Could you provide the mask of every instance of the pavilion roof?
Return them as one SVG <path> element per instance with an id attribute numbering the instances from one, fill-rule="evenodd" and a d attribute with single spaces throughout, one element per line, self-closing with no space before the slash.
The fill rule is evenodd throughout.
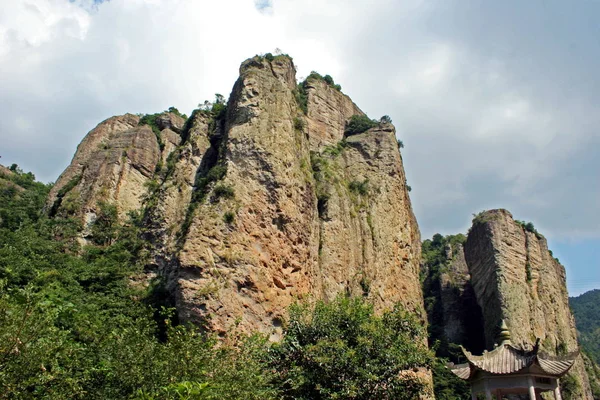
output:
<path id="1" fill-rule="evenodd" d="M 469 362 L 450 366 L 453 373 L 463 379 L 468 379 L 478 370 L 487 372 L 495 375 L 516 373 L 525 369 L 535 364 L 540 367 L 542 371 L 551 376 L 559 377 L 567 373 L 574 363 L 578 352 L 571 353 L 563 357 L 553 357 L 539 352 L 539 341 L 532 350 L 527 350 L 513 346 L 509 339 L 493 350 L 477 356 L 462 348 L 464 354 Z"/>

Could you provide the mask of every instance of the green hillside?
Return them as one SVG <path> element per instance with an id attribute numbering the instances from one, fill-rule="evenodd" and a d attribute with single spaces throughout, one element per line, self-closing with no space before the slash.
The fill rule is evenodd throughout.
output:
<path id="1" fill-rule="evenodd" d="M 596 363 L 600 363 L 600 290 L 596 289 L 585 293 L 577 297 L 570 298 L 570 305 L 576 320 L 576 326 L 580 336 L 580 342 L 583 348 Z"/>

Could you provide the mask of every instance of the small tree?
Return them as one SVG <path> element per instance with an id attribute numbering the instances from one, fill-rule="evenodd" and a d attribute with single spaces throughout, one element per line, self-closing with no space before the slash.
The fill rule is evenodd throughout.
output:
<path id="1" fill-rule="evenodd" d="M 369 118 L 368 116 L 364 115 L 353 115 L 347 123 L 345 131 L 346 135 L 353 135 L 362 133 L 376 126 L 377 126 L 378 122 Z"/>
<path id="2" fill-rule="evenodd" d="M 391 124 L 392 122 L 391 118 L 387 115 L 385 115 L 380 118 L 380 123 L 383 124 Z"/>

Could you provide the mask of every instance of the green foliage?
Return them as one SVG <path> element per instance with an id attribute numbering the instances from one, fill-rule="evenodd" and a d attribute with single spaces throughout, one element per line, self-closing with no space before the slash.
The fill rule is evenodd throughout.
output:
<path id="1" fill-rule="evenodd" d="M 34 175 L 30 173 L 24 173 L 14 164 L 15 167 L 12 174 L 3 175 L 0 171 L 0 228 L 15 230 L 21 226 L 36 222 L 40 218 L 42 209 L 51 186 L 35 181 Z"/>
<path id="2" fill-rule="evenodd" d="M 164 148 L 164 143 L 161 135 L 161 131 L 156 121 L 161 114 L 162 113 L 157 113 L 153 114 L 146 114 L 141 117 L 139 121 L 138 125 L 146 125 L 150 127 L 155 135 L 159 144 L 160 149 L 163 150 Z"/>
<path id="3" fill-rule="evenodd" d="M 293 122 L 294 129 L 298 131 L 303 131 L 305 127 L 305 122 L 302 118 L 298 117 L 294 117 Z"/>
<path id="4" fill-rule="evenodd" d="M 335 157 L 341 154 L 348 146 L 348 142 L 344 139 L 343 139 L 334 145 L 325 146 L 325 147 L 322 152 L 324 154 L 330 155 L 334 157 Z"/>
<path id="5" fill-rule="evenodd" d="M 63 197 L 80 183 L 82 176 L 83 175 L 80 174 L 76 175 L 66 184 L 57 192 L 57 196 L 61 198 Z"/>
<path id="6" fill-rule="evenodd" d="M 335 84 L 334 79 L 329 75 L 322 76 L 322 75 L 315 71 L 311 71 L 311 72 L 304 82 L 306 82 L 311 79 L 324 81 L 326 83 L 331 87 L 339 91 L 341 91 L 341 87 L 339 84 Z"/>
<path id="7" fill-rule="evenodd" d="M 365 180 L 361 182 L 356 180 L 352 181 L 348 184 L 348 188 L 349 188 L 351 192 L 364 196 L 368 195 L 369 191 L 369 183 L 368 179 L 365 179 Z"/>
<path id="8" fill-rule="evenodd" d="M 527 232 L 534 233 L 539 240 L 542 237 L 540 233 L 536 230 L 533 224 L 534 223 L 519 220 L 515 220 L 515 222 L 519 225 Z"/>
<path id="9" fill-rule="evenodd" d="M 569 299 L 570 306 L 575 318 L 576 326 L 579 334 L 579 338 L 581 346 L 593 361 L 600 365 L 600 290 L 596 289 L 585 293 L 577 297 L 573 297 Z"/>
<path id="10" fill-rule="evenodd" d="M 406 188 L 408 192 L 411 192 L 412 191 L 412 187 L 410 185 L 406 185 Z"/>
<path id="11" fill-rule="evenodd" d="M 391 118 L 387 115 L 385 115 L 381 117 L 379 121 L 380 124 L 391 124 L 392 122 Z"/>
<path id="12" fill-rule="evenodd" d="M 493 214 L 488 214 L 486 210 L 484 210 L 476 214 L 473 214 L 472 225 L 475 226 L 473 225 L 485 224 L 485 223 L 493 221 L 495 217 Z"/>
<path id="13" fill-rule="evenodd" d="M 215 120 L 220 120 L 224 118 L 226 114 L 227 108 L 227 101 L 223 95 L 216 93 L 215 96 L 215 100 L 212 102 L 206 100 L 198 105 L 199 110 L 204 113 L 210 116 Z"/>
<path id="14" fill-rule="evenodd" d="M 214 187 L 214 196 L 217 198 L 221 198 L 230 199 L 234 197 L 235 195 L 233 187 L 226 185 L 221 184 Z"/>
<path id="15" fill-rule="evenodd" d="M 437 358 L 433 365 L 432 371 L 434 386 L 434 391 L 436 400 L 445 400 L 470 399 L 470 385 L 465 381 L 459 378 L 450 371 L 446 365 L 448 360 L 444 358 Z"/>
<path id="16" fill-rule="evenodd" d="M 397 141 L 398 145 L 398 149 L 400 149 L 404 148 L 404 145 L 402 140 L 398 139 Z"/>
<path id="17" fill-rule="evenodd" d="M 164 304 L 160 283 L 146 288 L 136 283 L 145 263 L 148 244 L 140 239 L 140 215 L 133 212 L 125 225 L 115 224 L 115 208 L 108 204 L 101 204 L 97 226 L 91 228 L 104 234 L 102 245 L 90 245 L 79 249 L 76 238 L 80 228 L 75 221 L 60 218 L 48 219 L 39 213 L 35 218 L 22 218 L 17 225 L 0 223 L 0 389 L 0 397 L 12 399 L 46 398 L 51 399 L 178 399 L 185 396 L 196 399 L 276 399 L 276 389 L 271 385 L 272 373 L 265 365 L 268 343 L 264 337 L 230 337 L 218 347 L 214 339 L 188 327 L 173 325 L 173 311 L 159 308 Z M 24 197 L 28 191 L 46 194 L 47 185 L 32 183 L 14 202 L 28 204 Z M 14 205 L 2 202 L 0 209 Z"/>
<path id="18" fill-rule="evenodd" d="M 116 205 L 105 202 L 100 202 L 97 204 L 98 208 L 96 218 L 91 227 L 92 241 L 98 245 L 110 245 L 116 238 L 118 223 L 118 214 Z"/>
<path id="19" fill-rule="evenodd" d="M 224 213 L 223 217 L 223 221 L 228 224 L 234 223 L 233 222 L 235 218 L 235 214 L 233 212 L 229 211 L 228 211 Z"/>
<path id="20" fill-rule="evenodd" d="M 532 275 L 532 270 L 531 265 L 528 260 L 526 264 L 526 278 L 527 282 L 531 282 L 533 278 Z"/>
<path id="21" fill-rule="evenodd" d="M 295 90 L 294 91 L 294 95 L 297 103 L 299 107 L 303 112 L 306 115 L 308 112 L 308 94 L 306 88 L 306 81 L 303 82 L 298 84 Z"/>
<path id="22" fill-rule="evenodd" d="M 415 399 L 423 390 L 426 384 L 411 373 L 403 373 L 417 368 L 431 366 L 432 356 L 423 342 L 425 333 L 420 322 L 412 315 L 398 307 L 379 316 L 374 315 L 373 307 L 360 298 L 348 298 L 340 296 L 328 304 L 320 301 L 313 307 L 306 305 L 294 305 L 290 310 L 290 320 L 286 325 L 282 342 L 274 345 L 271 351 L 272 367 L 277 375 L 275 384 L 282 389 L 283 399 Z"/>
<path id="23" fill-rule="evenodd" d="M 353 115 L 350 119 L 346 125 L 345 132 L 346 136 L 349 136 L 362 133 L 378 125 L 378 121 L 372 120 L 366 115 Z"/>
<path id="24" fill-rule="evenodd" d="M 578 378 L 572 374 L 568 374 L 563 376 L 559 381 L 561 393 L 564 400 L 577 400 L 582 398 L 581 395 L 582 388 Z"/>
<path id="25" fill-rule="evenodd" d="M 174 114 L 186 120 L 188 119 L 187 115 L 185 114 L 180 113 L 180 112 L 176 107 L 172 106 L 168 108 L 167 112 Z"/>

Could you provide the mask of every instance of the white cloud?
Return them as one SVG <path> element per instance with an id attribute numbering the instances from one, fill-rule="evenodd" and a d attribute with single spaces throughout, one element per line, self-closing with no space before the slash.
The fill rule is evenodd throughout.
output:
<path id="1" fill-rule="evenodd" d="M 425 236 L 437 231 L 449 233 L 466 228 L 471 213 L 488 207 L 505 206 L 520 218 L 531 219 L 555 235 L 600 236 L 600 217 L 588 211 L 600 198 L 595 179 L 600 172 L 593 145 L 598 143 L 598 67 L 600 50 L 582 33 L 569 39 L 582 48 L 574 50 L 552 31 L 553 23 L 537 24 L 535 9 L 519 9 L 528 15 L 515 17 L 515 5 L 495 4 L 475 9 L 466 3 L 434 0 L 385 1 L 247 0 L 112 0 L 95 6 L 93 0 L 13 0 L 0 3 L 0 153 L 3 163 L 16 162 L 45 180 L 54 180 L 69 161 L 82 136 L 104 118 L 127 112 L 156 112 L 173 105 L 188 113 L 200 102 L 217 92 L 228 94 L 236 78 L 239 63 L 247 57 L 279 48 L 293 56 L 302 77 L 315 70 L 332 75 L 359 106 L 376 118 L 388 113 L 393 119 L 406 146 L 403 152 L 414 205 Z M 575 28 L 578 16 L 568 16 L 561 8 L 547 18 Z M 565 208 L 574 211 L 563 217 Z"/>

